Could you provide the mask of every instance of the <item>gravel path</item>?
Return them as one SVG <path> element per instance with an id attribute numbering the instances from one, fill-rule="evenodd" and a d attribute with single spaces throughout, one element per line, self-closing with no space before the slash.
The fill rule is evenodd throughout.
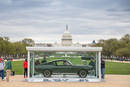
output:
<path id="1" fill-rule="evenodd" d="M 0 79 L 0 87 L 130 87 L 130 75 L 106 75 L 105 81 L 103 82 L 96 83 L 82 82 L 45 82 L 33 83 L 25 82 L 23 76 L 21 75 L 15 75 L 17 76 L 13 76 L 9 79 L 11 79 L 10 82 L 2 81 Z"/>

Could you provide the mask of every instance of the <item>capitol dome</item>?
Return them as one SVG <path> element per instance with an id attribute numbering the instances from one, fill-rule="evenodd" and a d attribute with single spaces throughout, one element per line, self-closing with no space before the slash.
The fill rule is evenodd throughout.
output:
<path id="1" fill-rule="evenodd" d="M 62 45 L 65 46 L 71 46 L 72 44 L 72 37 L 68 29 L 68 26 L 66 26 L 66 29 L 62 36 Z"/>
<path id="2" fill-rule="evenodd" d="M 72 37 L 68 29 L 67 28 L 63 34 L 62 39 L 71 39 L 72 41 Z"/>

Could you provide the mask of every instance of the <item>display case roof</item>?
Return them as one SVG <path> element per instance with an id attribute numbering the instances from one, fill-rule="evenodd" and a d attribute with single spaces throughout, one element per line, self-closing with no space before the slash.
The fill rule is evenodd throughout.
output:
<path id="1" fill-rule="evenodd" d="M 84 51 L 85 52 L 86 51 L 91 52 L 95 52 L 102 51 L 102 47 L 27 47 L 25 48 L 29 51 L 42 51 L 47 52 L 45 51 L 49 52 L 47 51 L 52 52 L 77 52 Z"/>

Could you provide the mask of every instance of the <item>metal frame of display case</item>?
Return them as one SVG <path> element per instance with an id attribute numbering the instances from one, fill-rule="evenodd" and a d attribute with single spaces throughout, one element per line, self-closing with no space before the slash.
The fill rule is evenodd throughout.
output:
<path id="1" fill-rule="evenodd" d="M 30 68 L 28 68 L 28 78 L 26 80 L 29 82 L 42 82 L 40 81 L 45 82 L 47 81 L 52 82 L 57 81 L 62 82 L 67 81 L 65 82 L 70 81 L 72 81 L 77 82 L 75 81 L 86 82 L 100 82 L 101 80 L 101 55 L 102 47 L 26 47 L 26 48 L 28 52 L 28 67 L 30 67 L 30 58 L 33 57 L 33 65 L 34 65 L 34 54 L 35 51 L 46 52 L 96 52 L 96 61 L 99 61 L 97 62 L 96 63 L 96 74 L 97 76 L 98 74 L 97 79 L 89 79 L 89 80 L 85 78 L 63 78 L 59 79 L 61 78 L 55 79 L 57 78 L 53 79 L 55 78 L 44 78 L 46 79 L 42 78 L 38 79 L 39 78 L 34 78 L 32 77 L 34 76 L 30 77 Z M 32 72 L 34 75 L 34 66 L 33 67 L 32 70 L 33 68 Z M 31 55 L 32 53 L 33 55 Z"/>

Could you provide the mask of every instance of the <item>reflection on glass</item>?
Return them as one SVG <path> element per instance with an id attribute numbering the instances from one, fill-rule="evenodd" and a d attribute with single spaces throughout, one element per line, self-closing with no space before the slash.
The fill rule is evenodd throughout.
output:
<path id="1" fill-rule="evenodd" d="M 88 56 L 85 52 L 84 56 L 80 56 L 84 54 L 82 54 L 78 53 L 80 54 L 75 53 L 77 54 L 72 53 L 74 54 L 69 54 L 69 51 L 67 55 L 63 52 L 58 55 L 57 53 L 50 53 L 49 55 L 49 51 L 47 56 L 45 53 L 41 52 L 37 52 L 33 57 L 33 59 L 31 56 L 30 63 L 31 61 L 30 66 L 30 71 L 33 72 L 33 68 L 34 69 L 34 73 L 31 73 L 29 74 L 32 76 L 41 78 L 45 77 L 44 78 L 48 77 L 50 78 L 57 77 L 61 76 L 63 78 L 62 74 L 63 75 L 66 75 L 66 77 L 71 78 L 89 78 L 87 77 L 91 78 L 95 77 L 96 79 L 97 75 L 96 67 L 98 63 L 95 62 L 97 62 L 96 57 L 93 57 L 96 55 L 90 56 Z M 35 56 L 36 54 L 36 58 Z"/>

